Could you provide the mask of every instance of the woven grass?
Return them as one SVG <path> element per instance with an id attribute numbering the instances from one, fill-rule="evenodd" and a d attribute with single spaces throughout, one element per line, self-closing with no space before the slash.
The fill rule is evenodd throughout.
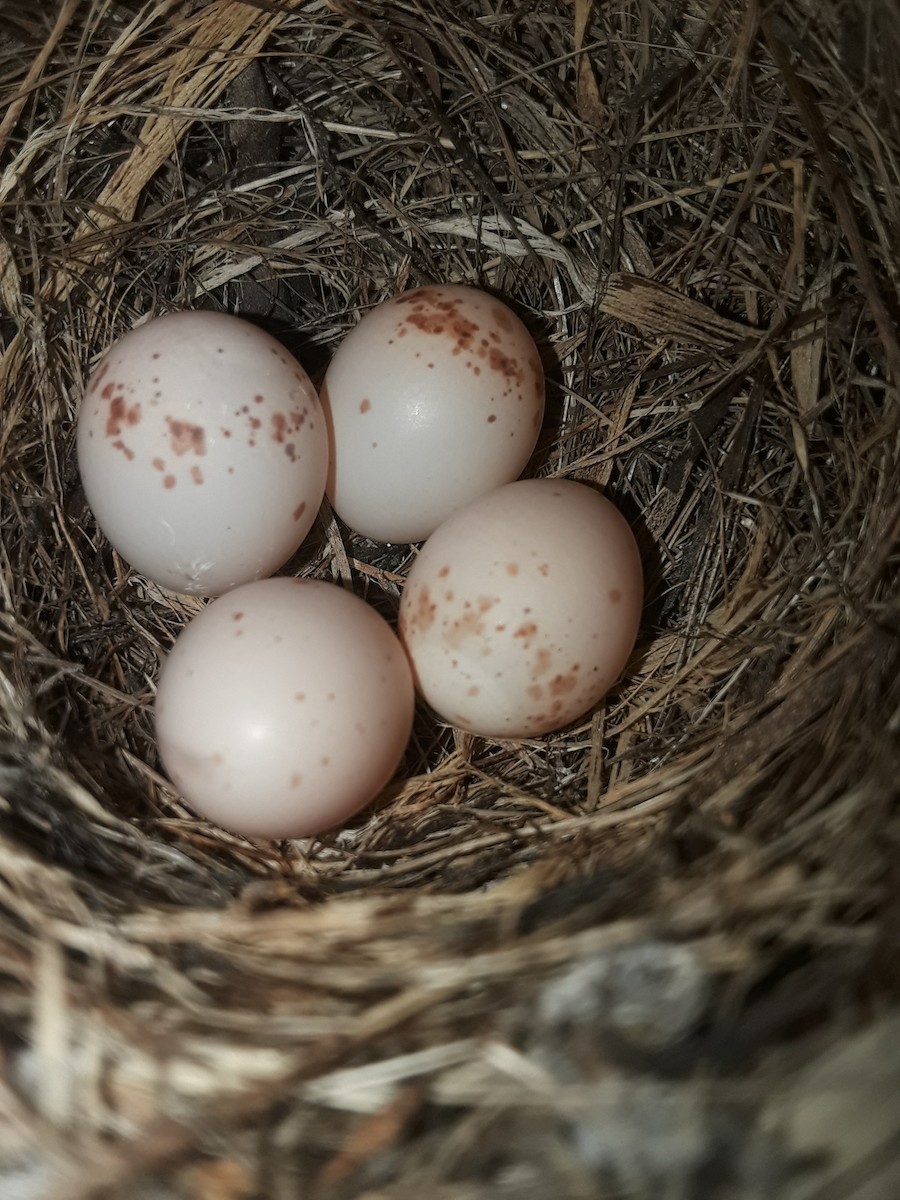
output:
<path id="1" fill-rule="evenodd" d="M 0 412 L 0 1193 L 5 1200 L 333 1198 L 479 1200 L 483 1197 L 829 1197 L 898 1195 L 897 1036 L 898 666 L 900 179 L 900 18 L 879 0 L 527 2 L 228 0 L 25 4 L 0 2 Z M 448 729 L 423 710 L 399 780 L 347 829 L 304 843 L 248 843 L 197 820 L 160 776 L 150 717 L 158 664 L 199 602 L 169 596 L 132 573 L 97 532 L 77 480 L 73 426 L 85 377 L 112 339 L 147 314 L 200 304 L 248 314 L 279 335 L 316 377 L 359 313 L 399 289 L 430 281 L 472 282 L 501 294 L 533 330 L 548 374 L 548 417 L 530 471 L 598 482 L 634 522 L 644 553 L 649 598 L 637 650 L 620 687 L 580 725 L 536 742 L 493 743 Z M 411 551 L 365 542 L 325 513 L 287 572 L 338 581 L 392 614 Z"/>

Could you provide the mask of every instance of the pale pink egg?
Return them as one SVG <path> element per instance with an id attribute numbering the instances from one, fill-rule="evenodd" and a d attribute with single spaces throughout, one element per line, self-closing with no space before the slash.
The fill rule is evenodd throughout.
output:
<path id="1" fill-rule="evenodd" d="M 518 477 L 535 448 L 544 410 L 544 379 L 540 355 L 526 327 L 508 307 L 484 291 L 459 285 L 421 287 L 395 297 L 370 310 L 341 343 L 327 371 L 321 398 L 329 426 L 331 458 L 327 493 L 338 515 L 356 532 L 383 542 L 409 542 L 427 537 L 446 517 L 478 496 Z"/>
<path id="2" fill-rule="evenodd" d="M 159 753 L 170 778 L 190 806 L 216 824 L 245 835 L 269 838 L 295 838 L 313 835 L 344 821 L 370 802 L 390 779 L 401 759 L 411 731 L 415 695 L 408 663 L 396 636 L 377 611 L 352 594 L 330 583 L 279 578 L 245 584 L 213 602 L 182 631 L 161 670 L 154 709 Z"/>
<path id="3" fill-rule="evenodd" d="M 410 570 L 401 603 L 400 631 L 420 693 L 446 721 L 475 733 L 498 738 L 534 737 L 565 726 L 591 709 L 617 681 L 636 643 L 643 597 L 642 566 L 635 538 L 620 511 L 593 488 L 572 481 L 542 479 L 513 482 L 473 502 L 444 522 L 425 544 Z"/>
<path id="4" fill-rule="evenodd" d="M 87 499 L 101 530 L 128 563 L 158 584 L 179 592 L 216 596 L 236 585 L 272 574 L 296 551 L 311 527 L 321 505 L 327 469 L 327 435 L 317 395 L 305 371 L 280 343 L 249 322 L 219 312 L 182 312 L 153 319 L 117 340 L 92 375 L 79 414 L 77 436 L 78 462 Z"/>

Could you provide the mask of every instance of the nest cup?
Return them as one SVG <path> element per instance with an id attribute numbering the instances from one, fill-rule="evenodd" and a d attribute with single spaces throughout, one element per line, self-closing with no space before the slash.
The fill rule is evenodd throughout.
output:
<path id="1" fill-rule="evenodd" d="M 863 1163 L 883 1183 L 897 1164 L 879 1149 L 897 1129 L 896 920 L 898 404 L 898 28 L 887 5 L 702 3 L 374 4 L 292 0 L 93 6 L 60 0 L 39 13 L 1 8 L 0 327 L 2 334 L 0 697 L 0 1193 L 26 1197 L 367 1197 L 656 1196 L 804 1196 Z M 470 282 L 504 298 L 532 330 L 547 372 L 547 420 L 528 472 L 590 481 L 619 504 L 638 534 L 649 587 L 638 646 L 620 685 L 578 725 L 534 742 L 497 742 L 459 733 L 422 710 L 398 780 L 348 827 L 306 842 L 250 843 L 198 820 L 160 776 L 150 717 L 159 662 L 202 602 L 165 593 L 128 569 L 96 529 L 77 479 L 73 427 L 86 376 L 111 341 L 148 314 L 201 305 L 239 313 L 275 333 L 316 378 L 362 311 L 401 289 L 430 282 Z M 393 617 L 412 549 L 366 542 L 325 511 L 286 573 L 342 583 Z M 827 1120 L 809 1098 L 836 1096 Z"/>

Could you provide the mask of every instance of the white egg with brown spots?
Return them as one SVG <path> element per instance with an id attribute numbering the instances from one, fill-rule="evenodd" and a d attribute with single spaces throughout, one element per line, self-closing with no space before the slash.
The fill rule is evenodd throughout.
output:
<path id="1" fill-rule="evenodd" d="M 419 287 L 372 308 L 342 342 L 327 371 L 320 398 L 329 424 L 330 463 L 327 493 L 338 515 L 357 533 L 388 543 L 417 541 L 431 534 L 443 520 L 473 499 L 519 476 L 536 446 L 544 409 L 544 378 L 540 355 L 525 325 L 507 306 L 482 290 L 458 285 Z"/>
<path id="2" fill-rule="evenodd" d="M 246 584 L 213 601 L 180 633 L 161 670 L 154 709 L 159 755 L 173 783 L 192 809 L 233 832 L 261 838 L 296 838 L 314 835 L 346 820 L 374 799 L 395 772 L 410 736 L 415 695 L 409 666 L 396 635 L 371 605 L 330 583 L 280 578 Z"/>
<path id="3" fill-rule="evenodd" d="M 401 603 L 400 636 L 409 655 L 418 689 L 438 714 L 450 723 L 474 733 L 502 739 L 534 737 L 561 728 L 588 712 L 618 680 L 635 645 L 643 599 L 643 574 L 638 547 L 628 523 L 616 507 L 593 488 L 572 481 L 541 479 L 513 482 L 470 504 L 444 523 L 423 546 L 410 571 Z"/>
<path id="4" fill-rule="evenodd" d="M 155 318 L 120 337 L 93 372 L 80 409 L 77 433 L 78 462 L 86 497 L 101 530 L 128 563 L 156 583 L 178 592 L 215 596 L 242 583 L 272 574 L 298 549 L 315 519 L 323 498 L 327 467 L 327 434 L 315 389 L 301 366 L 278 341 L 250 323 L 226 314 L 190 311 Z"/>

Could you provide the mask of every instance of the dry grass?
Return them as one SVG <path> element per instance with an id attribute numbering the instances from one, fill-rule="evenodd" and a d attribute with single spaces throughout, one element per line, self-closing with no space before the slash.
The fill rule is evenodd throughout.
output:
<path id="1" fill-rule="evenodd" d="M 760 5 L 753 0 L 395 3 L 284 0 L 20 5 L 4 0 L 0 23 L 0 333 L 3 339 L 0 441 L 0 1020 L 8 1069 L 0 1091 L 0 1175 L 10 1196 L 272 1197 L 671 1196 L 799 1196 L 756 1179 L 765 1161 L 789 1189 L 797 1144 L 760 1141 L 798 1034 L 848 1036 L 896 999 L 898 644 L 900 197 L 900 20 L 878 0 Z M 583 725 L 539 742 L 496 744 L 451 731 L 421 712 L 400 783 L 348 829 L 309 843 L 249 844 L 195 820 L 159 775 L 149 720 L 157 665 L 196 603 L 171 598 L 130 573 L 96 531 L 77 480 L 73 427 L 84 377 L 111 339 L 147 313 L 204 303 L 257 316 L 317 373 L 361 310 L 405 286 L 440 279 L 487 285 L 514 305 L 537 337 L 549 379 L 547 425 L 532 470 L 600 482 L 636 524 L 651 586 L 641 640 L 623 686 Z M 544 980 L 629 951 L 665 954 L 677 947 L 704 997 L 690 1021 L 649 1044 L 601 1008 L 585 1024 L 549 1015 Z M 344 583 L 391 613 L 409 555 L 355 537 L 326 513 L 290 570 Z M 634 1115 L 618 1142 L 659 1140 L 661 1104 L 698 1115 L 653 1156 L 591 1151 L 578 1106 L 602 1084 Z M 654 1006 L 671 1007 L 659 959 Z"/>

